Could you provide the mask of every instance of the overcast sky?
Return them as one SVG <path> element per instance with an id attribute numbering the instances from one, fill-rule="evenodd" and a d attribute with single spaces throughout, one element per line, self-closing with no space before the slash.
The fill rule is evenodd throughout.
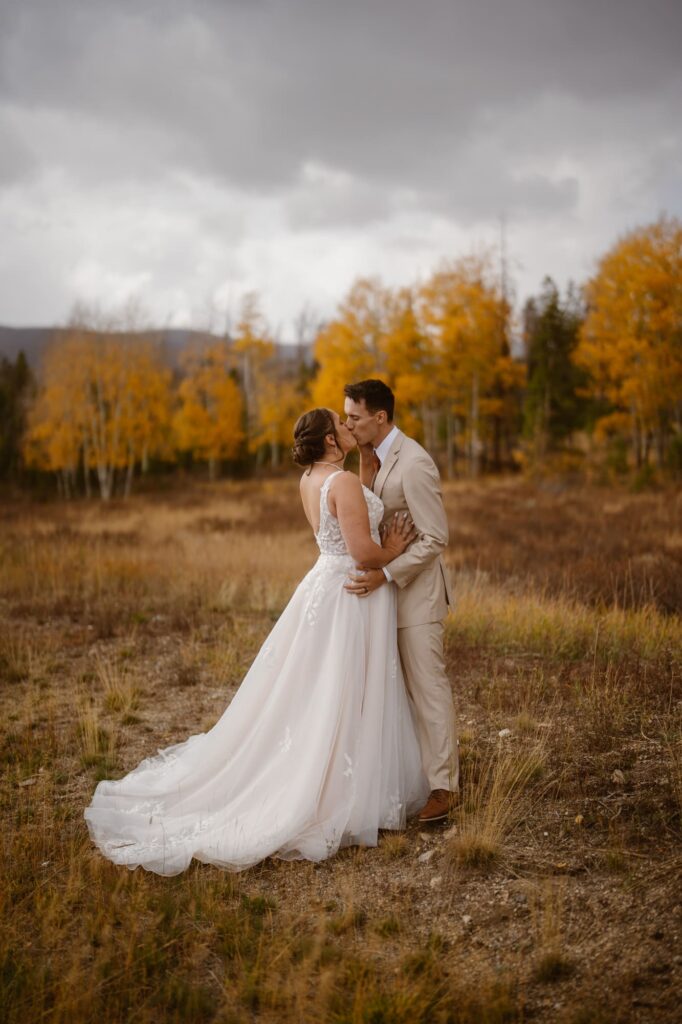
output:
<path id="1" fill-rule="evenodd" d="M 64 322 L 75 299 L 116 306 L 136 295 L 160 324 L 208 326 L 209 309 L 235 309 L 243 293 L 257 289 L 273 326 L 285 338 L 292 336 L 292 321 L 304 303 L 328 316 L 356 276 L 376 273 L 391 285 L 425 277 L 442 259 L 498 242 L 500 214 L 506 216 L 509 263 L 519 303 L 550 273 L 559 283 L 587 278 L 598 255 L 630 227 L 666 212 L 682 216 L 682 2 L 676 0 L 256 0 L 0 0 L 0 324 L 43 325 Z"/>

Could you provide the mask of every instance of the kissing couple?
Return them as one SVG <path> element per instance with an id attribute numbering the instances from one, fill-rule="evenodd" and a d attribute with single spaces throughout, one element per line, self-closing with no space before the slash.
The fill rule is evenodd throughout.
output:
<path id="1" fill-rule="evenodd" d="M 394 394 L 378 379 L 345 386 L 344 421 L 333 411 L 321 407 L 302 414 L 294 429 L 293 461 L 305 469 L 299 486 L 303 507 L 319 547 L 319 558 L 295 591 L 221 718 L 209 731 L 157 752 L 120 780 L 100 782 L 85 813 L 90 835 L 101 852 L 114 863 L 167 875 L 179 874 L 195 859 L 237 872 L 270 857 L 321 861 L 347 845 L 377 846 L 379 830 L 400 830 L 414 813 L 423 825 L 445 820 L 458 789 L 458 765 L 452 694 L 443 663 L 443 622 L 451 596 L 442 555 L 449 537 L 438 471 L 428 452 L 394 426 Z M 342 468 L 346 457 L 357 446 L 360 453 L 360 478 Z"/>

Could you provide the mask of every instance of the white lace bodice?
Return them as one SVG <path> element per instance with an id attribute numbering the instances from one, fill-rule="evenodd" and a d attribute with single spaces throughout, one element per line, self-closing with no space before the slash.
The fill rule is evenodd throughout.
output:
<path id="1" fill-rule="evenodd" d="M 320 523 L 316 538 L 319 549 L 321 554 L 342 555 L 349 555 L 347 547 L 343 538 L 338 520 L 329 510 L 327 498 L 329 487 L 337 473 L 333 473 L 323 482 L 320 493 Z M 363 491 L 368 508 L 371 535 L 376 544 L 380 544 L 379 527 L 383 517 L 384 509 L 382 500 L 368 488 L 363 485 Z"/>

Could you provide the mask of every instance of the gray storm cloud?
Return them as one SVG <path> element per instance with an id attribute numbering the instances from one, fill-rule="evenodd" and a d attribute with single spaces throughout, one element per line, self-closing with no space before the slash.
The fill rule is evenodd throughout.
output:
<path id="1" fill-rule="evenodd" d="M 637 218 L 679 211 L 682 152 L 678 112 L 681 87 L 682 6 L 672 0 L 643 4 L 545 0 L 322 3 L 311 0 L 267 2 L 35 2 L 4 5 L 0 14 L 0 225 L 14 255 L 0 257 L 0 321 L 33 322 L 63 317 L 79 290 L 113 296 L 139 286 L 156 310 L 174 318 L 191 316 L 195 303 L 255 286 L 268 294 L 274 316 L 285 319 L 308 297 L 327 306 L 357 272 L 376 272 L 402 279 L 465 243 L 473 233 L 490 233 L 500 212 L 509 216 L 528 288 L 543 271 L 562 277 L 581 271 L 596 249 Z M 417 234 L 423 243 L 396 259 L 397 239 Z M 562 226 L 574 246 L 548 242 Z"/>

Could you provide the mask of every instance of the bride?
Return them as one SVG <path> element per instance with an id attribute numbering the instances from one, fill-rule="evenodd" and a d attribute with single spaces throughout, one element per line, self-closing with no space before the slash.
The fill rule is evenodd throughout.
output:
<path id="1" fill-rule="evenodd" d="M 422 771 L 419 748 L 398 657 L 395 587 L 385 585 L 363 600 L 343 589 L 356 563 L 379 569 L 405 550 L 415 533 L 411 522 L 394 522 L 381 539 L 382 502 L 351 473 L 342 471 L 343 460 L 356 441 L 334 411 L 316 408 L 300 417 L 294 430 L 294 460 L 306 470 L 300 483 L 301 500 L 321 553 L 316 563 L 299 585 L 220 720 L 206 733 L 194 736 L 147 759 L 121 780 L 100 782 L 85 813 L 90 835 L 101 852 L 114 863 L 172 876 L 186 869 L 192 859 L 233 870 L 243 870 L 269 856 L 320 861 L 348 844 L 376 845 L 380 829 L 403 829 L 407 815 L 420 809 L 430 787 Z"/>

